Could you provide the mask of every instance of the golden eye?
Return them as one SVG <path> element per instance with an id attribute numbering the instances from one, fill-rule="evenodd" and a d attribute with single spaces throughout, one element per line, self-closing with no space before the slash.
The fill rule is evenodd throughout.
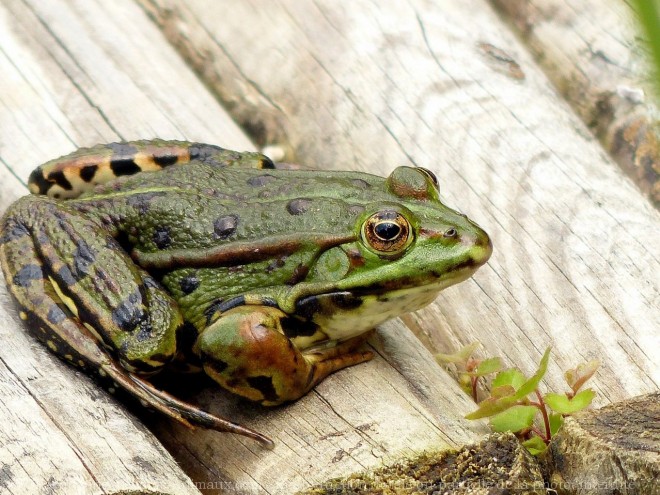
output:
<path id="1" fill-rule="evenodd" d="M 362 227 L 362 237 L 364 242 L 372 249 L 380 254 L 389 255 L 399 254 L 409 245 L 412 240 L 412 235 L 409 222 L 405 217 L 398 212 L 393 210 L 384 210 L 371 215 L 364 223 Z"/>

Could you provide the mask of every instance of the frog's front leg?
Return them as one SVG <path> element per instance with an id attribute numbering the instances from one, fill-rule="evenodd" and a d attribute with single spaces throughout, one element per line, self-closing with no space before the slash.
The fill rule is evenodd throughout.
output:
<path id="1" fill-rule="evenodd" d="M 374 356 L 370 351 L 356 351 L 366 339 L 366 335 L 357 337 L 331 347 L 301 352 L 284 333 L 281 322 L 290 317 L 277 308 L 262 306 L 241 306 L 227 312 L 202 332 L 194 349 L 200 356 L 206 373 L 223 387 L 239 395 L 267 406 L 277 405 L 287 401 L 298 399 L 331 373 L 340 369 L 369 360 Z"/>

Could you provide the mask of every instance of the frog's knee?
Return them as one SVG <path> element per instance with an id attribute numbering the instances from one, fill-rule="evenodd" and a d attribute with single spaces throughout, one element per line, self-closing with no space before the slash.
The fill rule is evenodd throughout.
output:
<path id="1" fill-rule="evenodd" d="M 202 361 L 205 372 L 219 384 L 230 391 L 248 399 L 267 405 L 275 405 L 300 397 L 306 390 L 310 372 L 309 365 L 300 352 L 282 332 L 280 321 L 286 315 L 278 309 L 265 307 L 255 311 L 254 307 L 246 306 L 229 311 L 201 334 L 196 345 L 196 350 Z"/>
<path id="2" fill-rule="evenodd" d="M 117 349 L 122 366 L 131 372 L 149 373 L 157 371 L 172 360 L 176 353 L 177 347 L 176 338 L 177 332 L 183 325 L 183 320 L 177 305 L 160 287 L 146 279 L 145 283 L 146 303 L 146 311 L 142 310 L 132 303 L 130 297 L 119 307 L 114 309 L 112 313 L 113 323 L 121 330 L 113 334 L 112 338 Z"/>

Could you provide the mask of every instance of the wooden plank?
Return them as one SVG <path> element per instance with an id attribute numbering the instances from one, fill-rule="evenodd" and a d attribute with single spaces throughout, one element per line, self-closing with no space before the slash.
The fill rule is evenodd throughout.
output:
<path id="1" fill-rule="evenodd" d="M 660 133 L 658 129 L 658 114 L 657 87 L 653 86 L 646 41 L 642 38 L 635 14 L 628 3 L 616 0 L 587 0 L 576 2 L 561 0 L 492 0 L 512 22 L 548 76 L 578 114 L 597 136 L 614 158 L 652 200 L 656 207 L 660 207 Z"/>
<path id="2" fill-rule="evenodd" d="M 113 2 L 62 0 L 48 2 L 9 0 L 0 9 L 2 25 L 0 43 L 6 77 L 0 80 L 0 111 L 1 209 L 25 192 L 22 181 L 37 164 L 80 146 L 123 139 L 151 137 L 178 138 L 211 142 L 238 150 L 252 147 L 140 9 L 128 0 Z M 485 426 L 461 419 L 473 406 L 456 385 L 436 366 L 430 354 L 399 321 L 386 324 L 372 344 L 379 354 L 373 362 L 336 374 L 300 402 L 270 411 L 248 405 L 212 389 L 193 399 L 213 412 L 226 414 L 273 437 L 278 446 L 268 453 L 247 439 L 198 430 L 192 432 L 164 420 L 154 420 L 153 431 L 166 442 L 197 487 L 286 493 L 411 452 L 459 445 L 483 435 Z M 118 403 L 96 389 L 96 385 L 46 353 L 24 335 L 3 286 L 0 290 L 4 345 L 0 350 L 0 373 L 7 385 L 1 398 L 20 390 L 15 383 L 22 384 L 36 416 L 51 418 L 36 435 L 21 438 L 18 446 L 35 454 L 25 460 L 16 455 L 3 461 L 8 466 L 7 489 L 17 493 L 25 491 L 31 480 L 41 489 L 52 476 L 53 493 L 76 493 L 68 474 L 79 472 L 78 493 L 106 493 L 140 489 L 171 493 L 194 493 L 195 488 L 144 429 Z M 149 459 L 164 458 L 153 470 L 166 480 L 159 484 L 143 475 L 144 465 L 132 455 L 136 450 Z M 12 409 L 0 409 L 3 436 L 22 426 Z M 42 473 L 41 479 L 20 469 L 19 460 Z M 52 439 L 53 450 L 42 445 L 46 433 Z"/>

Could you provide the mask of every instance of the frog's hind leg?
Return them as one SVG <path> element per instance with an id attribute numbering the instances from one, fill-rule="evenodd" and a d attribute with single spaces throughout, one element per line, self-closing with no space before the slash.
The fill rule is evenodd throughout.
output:
<path id="1" fill-rule="evenodd" d="M 96 279 L 96 283 L 110 284 L 110 291 L 115 297 L 121 293 L 121 288 L 100 272 L 92 273 L 93 243 L 80 243 L 75 252 L 67 253 L 65 248 L 58 250 L 61 256 L 69 255 L 73 263 L 69 265 L 57 257 L 58 247 L 46 245 L 49 239 L 63 239 L 67 234 L 73 236 L 77 227 L 80 235 L 85 233 L 82 225 L 67 225 L 55 223 L 54 227 L 62 230 L 57 237 L 35 218 L 48 218 L 48 199 L 27 197 L 13 205 L 0 226 L 0 264 L 9 288 L 18 306 L 20 318 L 24 320 L 30 332 L 53 352 L 73 365 L 91 374 L 96 372 L 102 381 L 112 388 L 120 387 L 148 406 L 188 426 L 192 423 L 217 430 L 236 433 L 253 438 L 270 447 L 272 442 L 258 433 L 223 419 L 208 414 L 145 385 L 144 381 L 127 370 L 104 348 L 102 331 L 89 325 L 84 325 L 77 316 L 90 317 L 92 312 L 73 294 L 85 286 L 83 278 Z M 154 304 L 154 299 L 165 297 L 156 284 L 149 282 L 143 290 L 153 310 L 162 317 L 170 304 L 166 301 Z M 128 306 L 119 304 L 115 320 L 127 322 L 137 313 Z M 102 290 L 96 293 L 99 307 L 113 298 Z M 179 321 L 173 316 L 174 325 L 170 331 L 174 337 Z M 48 260 L 51 269 L 46 268 L 43 260 Z M 152 364 L 160 364 L 164 362 L 152 360 Z M 59 273 L 54 277 L 52 266 Z M 86 238 L 91 241 L 97 234 Z M 144 325 L 136 331 L 146 330 Z M 52 224 L 52 218 L 44 223 Z M 76 285 L 77 291 L 70 291 Z M 105 268 L 113 270 L 108 264 Z M 94 296 L 87 294 L 86 299 Z"/>
<path id="2" fill-rule="evenodd" d="M 358 349 L 368 336 L 360 336 L 332 347 L 310 351 L 300 351 L 284 333 L 281 322 L 290 319 L 285 313 L 274 307 L 248 305 L 232 309 L 223 314 L 200 335 L 195 347 L 201 358 L 205 372 L 223 387 L 239 395 L 268 406 L 298 399 L 331 373 L 340 369 L 369 360 L 374 356 L 370 351 L 359 351 Z"/>
<path id="3" fill-rule="evenodd" d="M 238 166 L 254 168 L 274 168 L 273 163 L 266 157 L 258 153 L 239 153 L 208 144 L 160 140 L 142 140 L 116 143 L 101 144 L 88 148 L 82 148 L 72 153 L 42 164 L 33 171 L 29 177 L 28 186 L 32 193 L 60 199 L 68 199 L 77 197 L 100 184 L 104 184 L 120 176 L 131 175 L 141 172 L 154 172 L 173 165 L 184 165 L 193 161 L 202 162 L 224 166 Z"/>

